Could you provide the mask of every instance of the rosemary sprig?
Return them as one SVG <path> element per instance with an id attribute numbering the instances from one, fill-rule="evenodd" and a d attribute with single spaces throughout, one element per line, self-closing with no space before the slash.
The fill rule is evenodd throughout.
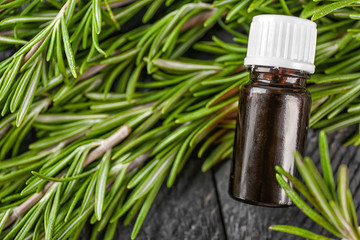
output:
<path id="1" fill-rule="evenodd" d="M 277 177 L 279 183 L 297 207 L 298 207 L 310 218 L 336 236 L 345 239 L 360 239 L 360 233 L 356 213 L 354 209 L 354 205 L 349 188 L 349 177 L 347 173 L 347 166 L 341 165 L 338 171 L 338 179 L 337 196 L 335 193 L 335 189 L 332 170 L 330 164 L 327 142 L 325 132 L 321 130 L 319 138 L 319 142 L 321 157 L 321 163 L 323 175 L 323 179 L 315 177 L 321 174 L 312 166 L 313 164 L 309 158 L 302 160 L 301 156 L 297 153 L 295 155 L 296 164 L 306 185 L 298 184 L 299 180 L 292 176 L 290 176 L 279 167 L 275 168 L 278 172 Z M 281 231 L 312 239 L 331 239 L 297 227 L 276 225 L 269 228 L 273 230 Z M 283 177 L 284 175 L 293 185 L 295 189 L 302 193 L 305 198 L 319 211 L 317 212 L 301 199 L 298 194 Z M 326 192 L 333 194 L 326 197 Z M 324 188 L 320 187 L 324 184 Z M 316 178 L 318 181 L 313 180 Z"/>
<path id="2" fill-rule="evenodd" d="M 161 185 L 165 180 L 170 187 L 194 150 L 199 145 L 198 156 L 204 156 L 207 149 L 212 148 L 201 169 L 205 171 L 218 162 L 231 156 L 239 88 L 250 79 L 242 63 L 246 53 L 247 33 L 251 19 L 255 15 L 265 13 L 289 14 L 317 18 L 319 36 L 316 61 L 317 73 L 310 80 L 313 103 L 311 125 L 331 130 L 359 122 L 358 110 L 358 57 L 359 45 L 358 3 L 354 1 L 308 1 L 304 3 L 297 1 L 249 1 L 221 0 L 210 1 L 134 0 L 84 1 L 80 0 L 42 1 L 13 0 L 0 2 L 0 41 L 6 42 L 1 50 L 13 49 L 13 54 L 0 63 L 0 104 L 2 117 L 0 121 L 0 196 L 1 202 L 0 239 L 44 238 L 63 239 L 77 236 L 87 220 L 94 224 L 93 237 L 106 228 L 105 235 L 110 239 L 120 216 L 126 215 L 126 224 L 139 212 L 131 237 L 135 238 Z M 311 189 L 298 190 L 319 210 L 321 215 L 307 210 L 311 217 L 321 221 L 323 226 L 339 237 L 342 232 L 325 221 L 332 216 L 335 224 L 341 226 L 336 217 L 339 212 L 354 226 L 358 224 L 351 210 L 343 212 L 344 206 L 353 209 L 350 192 L 345 188 L 341 189 L 341 204 L 338 210 L 330 210 L 335 203 L 328 203 L 323 210 L 320 200 L 337 199 L 329 171 L 319 189 L 330 189 L 317 199 Z M 202 39 L 217 24 L 234 39 L 231 43 L 216 35 L 206 42 Z M 212 60 L 200 60 L 185 54 L 191 49 L 212 54 Z M 38 136 L 23 153 L 24 138 L 30 131 Z M 121 143 L 118 133 L 124 130 L 128 126 L 132 129 Z M 357 133 L 348 143 L 360 144 L 360 137 Z M 323 160 L 323 169 L 330 169 L 328 160 Z M 313 171 L 313 167 L 307 159 L 305 166 Z M 341 180 L 346 186 L 347 178 L 343 172 Z M 134 23 L 138 18 L 147 24 Z M 296 229 L 289 229 L 294 232 L 309 233 Z M 327 158 L 326 152 L 322 150 L 322 157 Z"/>

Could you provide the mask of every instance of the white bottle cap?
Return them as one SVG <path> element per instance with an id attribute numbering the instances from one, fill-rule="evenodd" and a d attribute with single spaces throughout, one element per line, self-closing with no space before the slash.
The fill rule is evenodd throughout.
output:
<path id="1" fill-rule="evenodd" d="M 310 73 L 314 73 L 315 69 L 314 61 L 316 46 L 316 34 L 317 36 L 316 24 L 312 21 L 296 17 L 280 15 L 269 15 L 259 15 L 254 17 L 251 24 L 248 42 L 247 56 L 244 61 L 244 66 L 251 66 L 255 65 L 279 67 L 301 70 Z"/>

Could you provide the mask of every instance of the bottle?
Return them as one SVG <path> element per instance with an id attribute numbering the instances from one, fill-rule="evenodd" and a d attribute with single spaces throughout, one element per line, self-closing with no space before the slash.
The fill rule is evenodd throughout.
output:
<path id="1" fill-rule="evenodd" d="M 312 21 L 291 16 L 273 15 L 260 15 L 253 18 L 250 29 L 247 55 L 243 64 L 251 69 L 250 83 L 241 89 L 239 100 L 239 110 L 236 125 L 236 132 L 233 157 L 230 178 L 229 193 L 232 198 L 250 204 L 271 207 L 287 207 L 293 205 L 290 199 L 278 183 L 276 177 L 275 165 L 278 165 L 291 174 L 296 174 L 294 155 L 295 151 L 303 152 L 310 112 L 311 100 L 310 94 L 306 89 L 306 81 L 311 73 L 315 70 L 314 62 L 316 42 L 316 24 Z"/>

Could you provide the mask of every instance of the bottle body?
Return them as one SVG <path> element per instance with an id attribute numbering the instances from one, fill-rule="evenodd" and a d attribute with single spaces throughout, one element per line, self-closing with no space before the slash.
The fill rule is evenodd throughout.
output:
<path id="1" fill-rule="evenodd" d="M 303 152 L 310 112 L 311 98 L 305 86 L 307 74 L 299 71 L 290 69 L 255 66 L 252 70 L 251 83 L 242 88 L 239 100 L 239 113 L 237 119 L 233 158 L 230 179 L 229 192 L 232 197 L 241 201 L 256 205 L 274 207 L 282 207 L 291 206 L 292 202 L 277 182 L 275 166 L 278 165 L 291 174 L 295 175 L 294 151 Z"/>

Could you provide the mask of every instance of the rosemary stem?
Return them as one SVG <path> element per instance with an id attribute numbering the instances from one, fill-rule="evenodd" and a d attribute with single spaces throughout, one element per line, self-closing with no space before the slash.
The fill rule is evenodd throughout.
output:
<path id="1" fill-rule="evenodd" d="M 180 31 L 184 31 L 189 29 L 193 27 L 203 23 L 218 10 L 214 9 L 211 9 L 213 10 L 206 11 L 195 16 L 191 18 L 183 24 L 183 25 L 180 29 Z"/>
<path id="2" fill-rule="evenodd" d="M 127 125 L 123 125 L 113 134 L 102 142 L 102 144 L 92 151 L 90 153 L 87 157 L 84 163 L 84 167 L 85 167 L 95 160 L 107 151 L 109 150 L 126 138 L 131 132 L 131 128 Z M 55 183 L 50 181 L 41 192 L 34 194 L 24 202 L 18 206 L 14 208 L 11 214 L 4 227 L 6 228 L 19 218 L 33 206 L 42 199 L 42 198 L 46 193 L 50 187 Z M 142 163 L 139 159 L 138 164 Z M 147 160 L 146 159 L 141 161 Z"/>
<path id="3" fill-rule="evenodd" d="M 104 140 L 101 144 L 88 155 L 84 163 L 84 167 L 85 167 L 91 163 L 99 157 L 119 143 L 129 135 L 131 131 L 131 128 L 127 125 L 122 125 L 119 129 L 118 131 L 117 131 L 108 138 Z"/>

